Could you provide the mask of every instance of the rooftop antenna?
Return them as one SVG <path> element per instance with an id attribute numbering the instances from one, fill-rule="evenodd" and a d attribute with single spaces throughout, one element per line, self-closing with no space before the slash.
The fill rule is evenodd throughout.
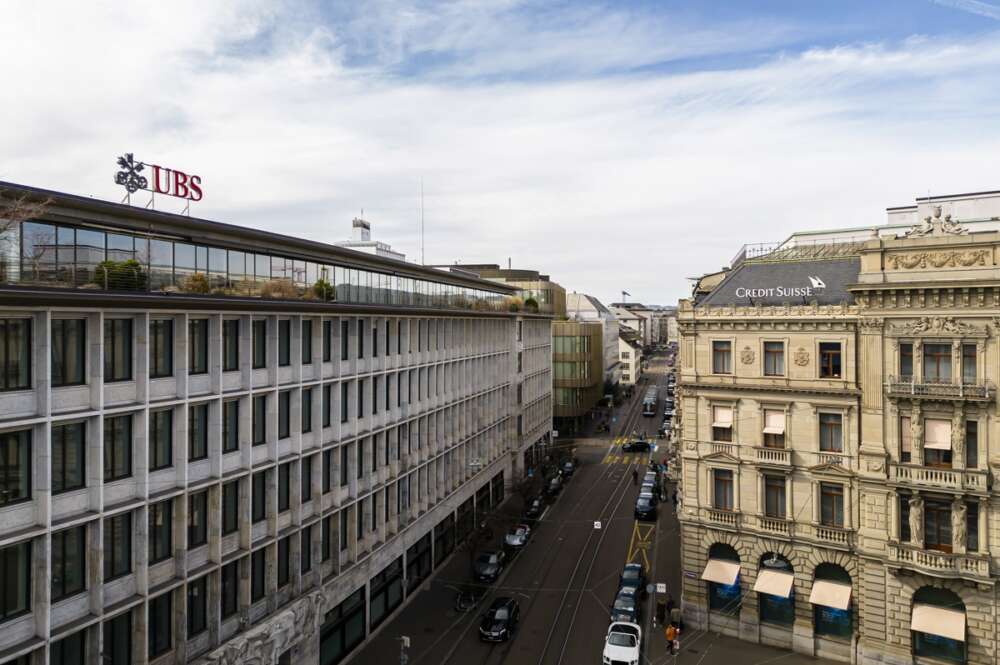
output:
<path id="1" fill-rule="evenodd" d="M 420 180 L 421 194 L 421 264 L 426 266 L 425 259 L 425 252 L 424 229 L 424 193 L 423 176 Z"/>
<path id="2" fill-rule="evenodd" d="M 511 257 L 508 257 L 508 270 L 512 269 L 512 261 Z"/>

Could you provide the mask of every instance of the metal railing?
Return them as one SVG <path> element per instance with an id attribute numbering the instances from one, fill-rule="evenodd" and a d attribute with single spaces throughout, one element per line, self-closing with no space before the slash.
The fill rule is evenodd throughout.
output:
<path id="1" fill-rule="evenodd" d="M 811 240 L 797 238 L 781 243 L 754 243 L 744 245 L 732 259 L 730 267 L 734 268 L 747 261 L 775 261 L 834 258 L 858 255 L 866 242 L 873 236 L 861 236 L 833 237 Z"/>
<path id="2" fill-rule="evenodd" d="M 986 492 L 988 488 L 988 472 L 984 470 L 965 470 L 892 463 L 889 466 L 889 481 L 894 482 L 924 486 L 932 488 L 959 491 L 967 491 Z"/>
<path id="3" fill-rule="evenodd" d="M 986 381 L 974 383 L 957 383 L 919 380 L 919 377 L 904 377 L 888 376 L 885 385 L 886 392 L 891 396 L 988 400 L 992 399 L 995 394 L 996 386 L 992 382 Z"/>
<path id="4" fill-rule="evenodd" d="M 933 550 L 927 550 L 901 544 L 889 543 L 889 561 L 920 571 L 932 574 L 945 575 L 950 575 L 967 578 L 986 579 L 990 578 L 990 562 L 988 556 L 982 555 L 940 552 Z"/>

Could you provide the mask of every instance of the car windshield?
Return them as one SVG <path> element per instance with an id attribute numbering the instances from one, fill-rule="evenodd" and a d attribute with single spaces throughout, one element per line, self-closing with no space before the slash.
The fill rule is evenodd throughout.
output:
<path id="1" fill-rule="evenodd" d="M 622 576 L 622 578 L 627 580 L 632 579 L 638 579 L 639 575 L 639 569 L 636 567 L 629 567 L 624 569 Z"/>
<path id="2" fill-rule="evenodd" d="M 648 507 L 652 504 L 648 498 L 642 497 L 644 498 L 639 498 L 636 505 L 643 508 Z M 627 574 L 626 577 L 628 577 Z"/>
<path id="3" fill-rule="evenodd" d="M 628 597 L 620 597 L 615 600 L 614 607 L 617 610 L 633 611 L 634 607 L 634 603 L 632 598 Z"/>
<path id="4" fill-rule="evenodd" d="M 492 618 L 495 620 L 504 620 L 508 619 L 509 615 L 508 609 L 505 607 L 494 609 L 492 613 Z"/>
<path id="5" fill-rule="evenodd" d="M 623 633 L 614 632 L 609 635 L 608 642 L 610 645 L 622 647 L 636 647 L 636 640 L 635 636 Z"/>
<path id="6" fill-rule="evenodd" d="M 484 554 L 480 555 L 478 561 L 484 564 L 493 564 L 498 562 L 498 556 L 494 553 L 492 554 Z"/>

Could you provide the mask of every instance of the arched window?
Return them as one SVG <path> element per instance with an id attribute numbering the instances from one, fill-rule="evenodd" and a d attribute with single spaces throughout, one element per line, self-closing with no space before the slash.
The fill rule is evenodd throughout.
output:
<path id="1" fill-rule="evenodd" d="M 732 546 L 722 543 L 717 543 L 712 545 L 709 551 L 709 560 L 701 576 L 708 584 L 709 610 L 730 614 L 738 614 L 740 606 L 741 594 L 739 579 L 740 565 L 740 556 Z"/>
<path id="2" fill-rule="evenodd" d="M 926 586 L 918 590 L 913 597 L 911 612 L 911 626 L 914 654 L 959 663 L 966 663 L 966 620 L 965 607 L 959 596 L 948 589 Z"/>
<path id="3" fill-rule="evenodd" d="M 786 558 L 775 553 L 768 553 L 761 557 L 759 564 L 757 580 L 754 586 L 754 591 L 758 592 L 761 622 L 783 625 L 791 625 L 794 621 L 793 568 Z"/>
<path id="4" fill-rule="evenodd" d="M 809 601 L 813 606 L 815 634 L 838 638 L 850 638 L 853 631 L 851 600 L 852 583 L 850 575 L 840 566 L 828 563 L 822 563 L 815 569 L 813 586 L 810 595 Z"/>

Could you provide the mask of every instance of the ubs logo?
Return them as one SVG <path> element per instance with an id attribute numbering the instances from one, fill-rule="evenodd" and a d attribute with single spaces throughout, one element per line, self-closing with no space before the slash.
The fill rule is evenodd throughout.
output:
<path id="1" fill-rule="evenodd" d="M 120 169 L 115 176 L 115 183 L 121 185 L 132 195 L 139 190 L 144 190 L 193 201 L 200 201 L 203 197 L 203 191 L 201 187 L 201 177 L 196 175 L 190 175 L 182 171 L 154 164 L 146 164 L 140 161 L 135 161 L 133 153 L 127 153 L 117 159 L 117 163 Z M 143 173 L 147 166 L 151 168 L 152 182 L 152 188 L 150 188 L 148 178 Z"/>

